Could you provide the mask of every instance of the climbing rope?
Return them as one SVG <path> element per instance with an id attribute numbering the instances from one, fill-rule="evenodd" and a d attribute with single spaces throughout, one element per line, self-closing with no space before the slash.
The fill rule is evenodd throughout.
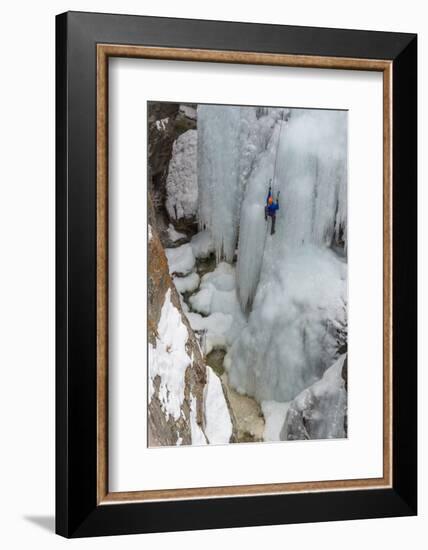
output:
<path id="1" fill-rule="evenodd" d="M 275 234 L 275 224 L 276 216 L 275 212 L 278 208 L 278 203 L 280 194 L 280 190 L 277 192 L 276 199 L 274 199 L 274 194 L 277 177 L 277 162 L 283 124 L 284 120 L 284 115 L 285 111 L 283 108 L 281 115 L 281 119 L 279 132 L 278 139 L 276 144 L 275 159 L 274 163 L 273 180 L 272 182 L 272 177 L 269 182 L 268 198 L 264 209 L 266 222 L 268 222 L 268 217 L 272 218 L 271 219 L 271 235 Z M 276 203 L 272 209 L 272 212 L 270 212 L 270 205 L 269 200 L 276 200 Z M 266 223 L 266 230 L 267 232 L 268 223 Z"/>
<path id="2" fill-rule="evenodd" d="M 272 196 L 274 193 L 275 185 L 277 177 L 276 178 L 277 162 L 278 155 L 280 140 L 281 142 L 281 136 L 284 119 L 284 115 L 285 111 L 284 108 L 282 111 L 280 127 L 279 136 L 277 141 L 276 148 L 275 160 L 274 164 L 273 181 L 271 178 L 269 187 L 270 187 L 272 191 Z M 279 191 L 278 193 L 278 198 L 279 196 Z"/>

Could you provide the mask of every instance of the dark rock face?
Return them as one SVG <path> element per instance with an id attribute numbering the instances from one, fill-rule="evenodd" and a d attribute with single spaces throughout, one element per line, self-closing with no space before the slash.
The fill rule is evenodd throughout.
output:
<path id="1" fill-rule="evenodd" d="M 346 355 L 345 361 L 344 361 L 341 373 L 342 378 L 344 381 L 344 387 L 347 393 L 348 389 L 348 355 Z M 344 431 L 346 435 L 348 432 L 348 416 L 346 413 L 344 416 Z"/>
<path id="2" fill-rule="evenodd" d="M 347 355 L 344 361 L 341 373 L 342 378 L 344 381 L 344 387 L 347 392 L 348 387 L 347 389 L 348 369 L 348 358 Z"/>
<path id="3" fill-rule="evenodd" d="M 166 177 L 166 173 L 171 156 L 173 143 L 179 135 L 190 129 L 196 129 L 196 120 L 187 117 L 180 109 L 180 105 L 171 103 L 149 103 L 148 110 L 148 141 L 149 145 L 148 156 L 150 170 L 152 178 L 156 178 L 161 175 Z"/>
<path id="4" fill-rule="evenodd" d="M 148 140 L 149 148 L 148 153 L 150 170 L 153 178 L 163 174 L 167 168 L 171 157 L 172 145 L 177 136 L 175 128 L 175 120 L 179 110 L 179 105 L 175 104 L 160 103 L 150 103 L 148 109 Z"/>
<path id="5" fill-rule="evenodd" d="M 165 208 L 166 196 L 166 182 L 169 163 L 171 159 L 173 144 L 179 135 L 190 129 L 196 129 L 197 122 L 195 118 L 191 118 L 181 109 L 179 104 L 153 102 L 148 104 L 148 187 L 151 198 L 156 209 L 159 223 L 158 229 L 161 240 L 164 246 L 167 238 L 166 229 L 171 221 Z M 197 231 L 196 219 L 172 221 L 178 231 L 188 233 L 190 237 Z M 197 106 L 189 105 L 191 110 Z"/>
<path id="6" fill-rule="evenodd" d="M 346 387 L 347 373 L 347 355 L 342 355 L 324 374 L 321 379 L 302 392 L 290 403 L 280 436 L 280 440 L 296 440 L 342 438 L 347 437 L 347 391 Z"/>

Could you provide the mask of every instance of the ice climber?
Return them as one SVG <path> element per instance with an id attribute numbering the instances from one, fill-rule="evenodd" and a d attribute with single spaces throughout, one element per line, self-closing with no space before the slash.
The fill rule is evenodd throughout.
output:
<path id="1" fill-rule="evenodd" d="M 275 232 L 276 212 L 279 208 L 279 191 L 278 193 L 276 201 L 274 201 L 271 190 L 270 186 L 269 189 L 266 201 L 265 212 L 265 220 L 267 220 L 269 215 L 272 221 L 271 226 L 271 234 L 272 236 Z"/>

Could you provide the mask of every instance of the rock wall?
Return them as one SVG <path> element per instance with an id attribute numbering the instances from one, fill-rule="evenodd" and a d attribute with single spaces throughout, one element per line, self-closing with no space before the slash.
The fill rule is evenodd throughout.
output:
<path id="1" fill-rule="evenodd" d="M 280 440 L 326 439 L 347 437 L 347 354 L 343 354 L 338 359 L 324 374 L 322 378 L 300 393 L 289 405 L 285 421 L 280 434 Z"/>
<path id="2" fill-rule="evenodd" d="M 159 235 L 163 244 L 168 241 L 166 230 L 170 221 L 166 206 L 167 192 L 166 185 L 168 174 L 169 164 L 171 160 L 174 142 L 185 132 L 196 129 L 197 124 L 195 106 L 169 103 L 150 102 L 148 107 L 148 189 L 157 212 Z M 181 231 L 189 230 L 194 233 L 196 229 L 196 220 L 172 220 L 175 226 Z"/>
<path id="3" fill-rule="evenodd" d="M 153 206 L 149 196 L 149 213 L 148 317 L 149 369 L 148 441 L 150 446 L 202 444 L 210 443 L 206 433 L 208 412 L 206 408 L 205 396 L 209 395 L 207 383 L 209 377 L 199 344 L 182 309 L 179 295 L 169 273 L 167 258 L 160 240 L 153 214 Z M 184 391 L 178 414 L 174 415 L 170 414 L 165 406 L 165 399 L 168 399 L 168 382 L 162 379 L 154 365 L 156 349 L 165 344 L 165 338 L 171 337 L 172 347 L 175 347 L 174 335 L 167 335 L 169 327 L 164 325 L 160 334 L 159 327 L 163 309 L 166 299 L 170 300 L 170 306 L 178 312 L 182 324 L 185 328 L 185 351 L 190 361 L 184 373 Z M 232 418 L 229 419 L 233 428 L 228 442 L 235 441 L 235 424 Z M 224 411 L 229 411 L 229 404 L 224 396 L 224 400 L 220 399 Z M 172 360 L 169 367 L 176 368 Z M 168 345 L 164 351 L 168 354 Z"/>

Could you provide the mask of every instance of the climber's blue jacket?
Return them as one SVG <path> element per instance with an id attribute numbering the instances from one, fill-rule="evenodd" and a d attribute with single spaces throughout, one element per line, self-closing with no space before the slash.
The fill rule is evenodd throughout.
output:
<path id="1" fill-rule="evenodd" d="M 274 213 L 279 209 L 279 205 L 278 202 L 274 202 L 270 188 L 266 199 L 266 206 L 268 215 L 272 216 L 276 214 Z M 272 201 L 269 205 L 269 199 L 272 198 Z"/>
<path id="2" fill-rule="evenodd" d="M 267 206 L 268 212 L 269 215 L 271 216 L 275 214 L 275 212 L 279 209 L 279 205 L 280 204 L 273 202 L 271 204 Z"/>

